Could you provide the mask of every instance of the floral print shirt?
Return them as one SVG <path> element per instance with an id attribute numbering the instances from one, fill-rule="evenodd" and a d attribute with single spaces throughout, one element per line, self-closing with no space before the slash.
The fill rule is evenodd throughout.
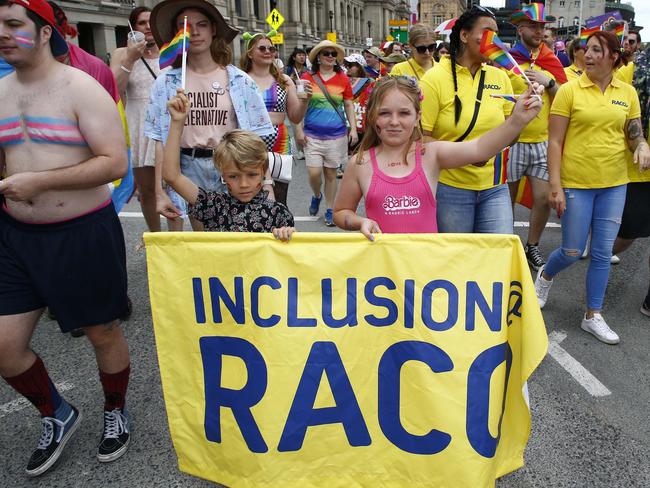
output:
<path id="1" fill-rule="evenodd" d="M 648 126 L 650 118 L 650 47 L 644 51 L 638 54 L 635 61 L 635 67 L 633 85 L 636 89 L 638 94 L 641 110 L 641 119 L 645 135 L 648 136 Z"/>
<path id="2" fill-rule="evenodd" d="M 226 69 L 228 74 L 229 84 L 228 88 L 237 118 L 238 127 L 243 130 L 252 131 L 261 137 L 273 134 L 274 130 L 263 99 L 255 83 L 250 76 L 234 66 L 228 65 Z M 177 88 L 181 87 L 181 68 L 170 70 L 158 76 L 152 88 L 145 122 L 144 131 L 145 136 L 151 139 L 165 143 L 168 136 L 171 118 L 167 109 L 167 101 L 175 96 Z"/>
<path id="3" fill-rule="evenodd" d="M 227 232 L 270 232 L 275 228 L 294 226 L 294 219 L 287 207 L 280 203 L 267 199 L 267 192 L 261 191 L 249 202 L 245 203 L 233 198 L 229 193 L 211 191 L 207 191 L 199 187 L 199 191 L 195 205 L 188 206 L 188 215 L 202 222 L 206 231 Z"/>

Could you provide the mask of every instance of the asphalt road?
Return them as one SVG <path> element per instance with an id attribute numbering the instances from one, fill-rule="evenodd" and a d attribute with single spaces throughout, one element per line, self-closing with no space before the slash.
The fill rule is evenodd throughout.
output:
<path id="1" fill-rule="evenodd" d="M 585 298 L 584 279 L 588 261 L 582 261 L 557 278 L 544 314 L 551 342 L 550 352 L 529 382 L 533 420 L 533 430 L 526 453 L 526 467 L 499 480 L 498 488 L 555 487 L 650 487 L 650 370 L 649 366 L 650 320 L 637 311 L 648 287 L 648 244 L 646 240 L 638 242 L 622 256 L 622 263 L 612 269 L 604 314 L 610 325 L 622 338 L 618 346 L 603 345 L 579 328 Z M 135 428 L 131 449 L 121 460 L 102 466 L 95 458 L 101 427 L 102 396 L 91 347 L 85 339 L 76 339 L 60 333 L 55 322 L 43 318 L 33 338 L 33 347 L 43 357 L 55 383 L 59 384 L 67 399 L 84 413 L 84 421 L 54 470 L 33 481 L 23 474 L 26 462 L 40 435 L 40 425 L 35 409 L 23 402 L 4 382 L 0 383 L 0 487 L 77 487 L 130 486 L 201 487 L 214 485 L 179 472 L 166 421 L 149 305 L 144 251 L 137 248 L 145 227 L 143 218 L 122 217 L 127 242 L 130 295 L 134 303 L 134 315 L 124 326 L 132 354 L 132 373 L 128 402 Z M 297 166 L 290 190 L 289 205 L 295 216 L 306 216 L 310 193 L 304 168 Z M 540 245 L 545 255 L 560 244 L 560 228 L 548 227 Z M 299 220 L 297 224 L 299 231 L 339 231 L 326 228 L 321 221 Z M 527 221 L 527 212 L 517 208 L 516 221 Z M 131 212 L 140 211 L 136 202 L 124 210 Z M 525 237 L 526 227 L 517 227 L 517 233 Z"/>

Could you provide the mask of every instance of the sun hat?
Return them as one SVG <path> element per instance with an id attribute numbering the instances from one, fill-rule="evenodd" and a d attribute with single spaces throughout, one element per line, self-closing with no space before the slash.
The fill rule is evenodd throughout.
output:
<path id="1" fill-rule="evenodd" d="M 62 56 L 68 52 L 68 45 L 64 38 L 58 30 L 53 10 L 52 8 L 46 0 L 9 0 L 11 4 L 19 5 L 32 12 L 53 28 L 50 40 L 50 44 L 53 56 L 56 57 Z"/>
<path id="2" fill-rule="evenodd" d="M 365 68 L 366 64 L 365 58 L 360 54 L 358 53 L 354 53 L 350 55 L 345 57 L 344 60 L 349 63 L 354 63 L 358 64 L 363 68 Z"/>
<path id="3" fill-rule="evenodd" d="M 389 55 L 380 57 L 380 60 L 385 63 L 389 63 L 394 64 L 402 62 L 407 61 L 407 57 L 400 53 L 392 53 Z"/>
<path id="4" fill-rule="evenodd" d="M 224 39 L 230 43 L 238 35 L 239 31 L 227 24 L 222 15 L 212 2 L 201 0 L 164 0 L 153 8 L 150 18 L 150 23 L 152 34 L 157 45 L 160 46 L 170 41 L 176 34 L 176 30 L 172 24 L 173 21 L 181 11 L 188 9 L 197 9 L 203 11 L 216 25 L 216 36 Z"/>
<path id="5" fill-rule="evenodd" d="M 364 53 L 367 52 L 379 58 L 381 58 L 384 54 L 378 47 L 374 46 L 363 50 Z"/>
<path id="6" fill-rule="evenodd" d="M 345 53 L 342 47 L 328 40 L 323 40 L 314 46 L 311 50 L 309 54 L 309 59 L 311 63 L 314 63 L 320 51 L 327 48 L 331 48 L 335 49 L 338 54 L 336 59 L 340 63 L 342 63 L 345 55 Z"/>
<path id="7" fill-rule="evenodd" d="M 546 21 L 544 15 L 544 3 L 530 3 L 532 4 L 523 5 L 521 10 L 516 11 L 512 14 L 511 19 L 511 23 L 515 24 L 515 25 L 523 21 L 531 21 L 537 23 L 549 23 L 552 21 Z"/>

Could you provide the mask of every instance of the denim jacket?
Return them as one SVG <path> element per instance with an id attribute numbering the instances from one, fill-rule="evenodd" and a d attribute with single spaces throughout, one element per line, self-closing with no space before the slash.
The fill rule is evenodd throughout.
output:
<path id="1" fill-rule="evenodd" d="M 273 127 L 262 97 L 255 82 L 244 72 L 232 65 L 226 66 L 229 83 L 229 90 L 239 129 L 251 131 L 261 136 L 273 134 Z M 158 76 L 152 88 L 144 129 L 145 136 L 151 139 L 165 143 L 168 136 L 171 118 L 167 109 L 167 101 L 175 96 L 177 88 L 181 86 L 181 68 L 169 70 Z"/>

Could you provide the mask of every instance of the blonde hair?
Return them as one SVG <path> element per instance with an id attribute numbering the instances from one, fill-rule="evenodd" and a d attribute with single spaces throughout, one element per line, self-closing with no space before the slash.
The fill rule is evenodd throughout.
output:
<path id="1" fill-rule="evenodd" d="M 434 31 L 429 25 L 421 24 L 414 24 L 409 31 L 409 44 L 412 48 L 418 40 L 423 39 L 429 38 L 433 39 L 434 35 Z"/>
<path id="2" fill-rule="evenodd" d="M 415 81 L 409 77 L 391 76 L 387 76 L 379 79 L 376 83 L 373 88 L 367 104 L 366 119 L 365 129 L 363 138 L 357 149 L 356 156 L 356 164 L 363 164 L 363 154 L 371 148 L 380 145 L 381 141 L 376 130 L 376 122 L 380 106 L 388 92 L 394 89 L 398 90 L 409 98 L 417 115 L 420 113 L 420 91 Z M 422 131 L 419 121 L 417 125 L 414 129 L 403 155 L 403 162 L 407 165 L 407 155 L 413 142 L 420 140 L 422 137 Z"/>
<path id="3" fill-rule="evenodd" d="M 244 171 L 245 169 L 261 165 L 265 173 L 269 165 L 266 145 L 258 135 L 252 132 L 237 129 L 231 131 L 224 135 L 222 139 L 216 147 L 214 153 L 214 163 L 216 168 L 222 172 L 225 165 L 232 162 L 240 171 Z"/>
<path id="4" fill-rule="evenodd" d="M 257 45 L 262 39 L 266 39 L 270 41 L 272 46 L 274 45 L 270 37 L 265 34 L 260 33 L 255 35 L 247 42 L 247 50 L 240 60 L 240 67 L 244 72 L 249 73 L 252 68 L 252 60 L 250 55 Z M 277 82 L 279 87 L 283 89 L 286 87 L 286 81 L 280 72 L 274 61 L 270 66 L 270 73 Z"/>

